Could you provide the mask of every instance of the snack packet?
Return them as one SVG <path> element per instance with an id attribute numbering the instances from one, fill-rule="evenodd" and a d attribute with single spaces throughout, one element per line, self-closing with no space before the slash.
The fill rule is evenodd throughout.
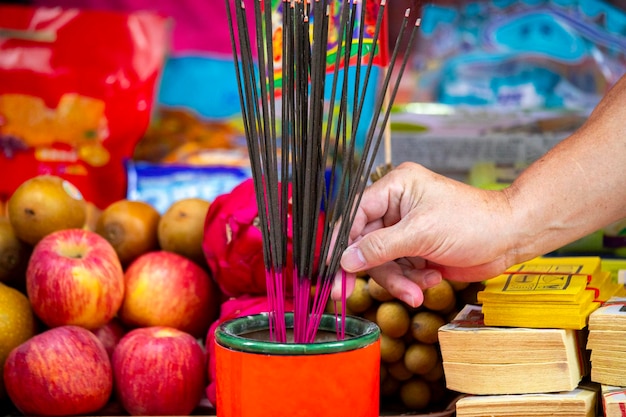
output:
<path id="1" fill-rule="evenodd" d="M 23 181 L 39 174 L 53 174 L 63 177 L 77 186 L 86 200 L 101 208 L 126 196 L 125 159 L 131 156 L 136 143 L 143 135 L 149 122 L 155 88 L 165 57 L 169 33 L 167 17 L 147 12 L 123 13 L 56 8 L 5 5 L 0 7 L 0 179 L 0 199 L 6 200 Z"/>

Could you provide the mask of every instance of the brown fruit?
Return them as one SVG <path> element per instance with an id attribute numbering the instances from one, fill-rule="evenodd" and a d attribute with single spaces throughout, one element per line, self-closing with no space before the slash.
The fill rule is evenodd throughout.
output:
<path id="1" fill-rule="evenodd" d="M 434 382 L 443 379 L 444 375 L 444 369 L 442 359 L 441 361 L 441 357 L 437 362 L 433 369 L 432 369 L 426 373 L 421 375 L 423 379 L 430 382 Z"/>
<path id="2" fill-rule="evenodd" d="M 86 218 L 86 203 L 78 189 L 71 183 L 57 176 L 49 175 L 41 175 L 24 181 L 14 192 L 8 201 L 8 213 L 11 224 L 15 233 L 18 238 L 32 245 L 36 244 L 40 239 L 54 231 L 73 228 L 83 228 Z"/>
<path id="3" fill-rule="evenodd" d="M 414 315 L 411 321 L 411 333 L 415 340 L 423 343 L 432 344 L 438 342 L 438 329 L 447 322 L 438 314 L 430 311 L 421 311 Z"/>
<path id="4" fill-rule="evenodd" d="M 394 296 L 389 293 L 386 289 L 379 284 L 371 277 L 368 279 L 367 286 L 368 290 L 372 298 L 376 300 L 382 302 L 394 300 Z"/>
<path id="5" fill-rule="evenodd" d="M 403 304 L 398 301 L 388 301 L 380 304 L 377 310 L 376 317 L 376 321 L 382 332 L 393 338 L 400 338 L 408 331 L 410 324 L 410 318 L 408 313 Z"/>
<path id="6" fill-rule="evenodd" d="M 84 228 L 91 231 L 95 231 L 97 224 L 98 220 L 103 211 L 94 204 L 90 202 L 87 202 L 86 207 L 86 218 Z"/>
<path id="7" fill-rule="evenodd" d="M 396 394 L 400 388 L 401 382 L 389 374 L 385 378 L 385 379 L 381 381 L 380 388 L 380 395 L 384 397 L 388 397 L 392 396 Z"/>
<path id="8" fill-rule="evenodd" d="M 376 315 L 378 307 L 378 305 L 374 305 L 360 315 L 367 320 L 375 323 L 376 321 Z"/>
<path id="9" fill-rule="evenodd" d="M 123 199 L 115 202 L 106 207 L 99 216 L 95 232 L 104 237 L 114 248 L 122 265 L 127 265 L 142 254 L 158 249 L 157 229 L 160 215 L 153 206 L 145 202 Z"/>
<path id="10" fill-rule="evenodd" d="M 458 281 L 448 280 L 449 284 L 451 285 L 455 292 L 458 292 L 463 290 L 469 286 L 470 282 L 462 281 Z"/>
<path id="11" fill-rule="evenodd" d="M 202 248 L 202 244 L 204 233 L 204 224 L 206 216 L 210 206 L 210 202 L 199 198 L 187 198 L 174 202 L 161 217 L 158 226 L 158 239 L 161 249 L 179 254 L 188 258 L 201 265 L 206 262 Z"/>
<path id="12" fill-rule="evenodd" d="M 424 299 L 423 306 L 434 311 L 442 311 L 452 306 L 455 302 L 455 293 L 452 287 L 447 280 L 444 279 L 434 286 L 424 290 Z"/>
<path id="13" fill-rule="evenodd" d="M 339 301 L 335 301 L 329 298 L 326 303 L 325 307 L 324 312 L 328 314 L 333 314 L 337 313 L 338 314 L 342 312 L 342 301 L 338 300 Z M 346 305 L 346 309 L 345 311 L 346 315 L 355 315 Z"/>
<path id="14" fill-rule="evenodd" d="M 388 373 L 396 379 L 400 381 L 405 381 L 411 378 L 414 374 L 409 370 L 406 367 L 403 360 L 399 360 L 399 361 L 392 363 L 387 366 Z"/>
<path id="15" fill-rule="evenodd" d="M 4 217 L 0 217 L 0 282 L 5 283 L 13 287 L 20 286 L 25 283 L 25 274 L 31 250 L 29 246 L 18 238 L 15 234 L 8 218 Z"/>
<path id="16" fill-rule="evenodd" d="M 381 362 L 380 365 L 380 380 L 381 382 L 387 377 L 388 373 L 387 367 L 386 367 L 384 363 Z"/>
<path id="17" fill-rule="evenodd" d="M 11 350 L 36 334 L 36 321 L 28 298 L 22 293 L 12 288 L 0 283 L 0 325 L 0 372 L 2 371 L 5 362 Z M 5 396 L 5 390 L 2 377 L 0 380 L 0 400 Z"/>
<path id="18" fill-rule="evenodd" d="M 481 291 L 485 288 L 485 284 L 481 282 L 472 282 L 468 287 L 458 293 L 458 297 L 462 305 L 471 304 L 477 304 L 477 293 Z"/>
<path id="19" fill-rule="evenodd" d="M 441 378 L 441 379 L 434 381 L 427 381 L 430 388 L 431 397 L 430 402 L 431 405 L 442 404 L 446 399 L 448 392 L 445 383 L 445 379 Z"/>
<path id="20" fill-rule="evenodd" d="M 433 345 L 416 342 L 410 345 L 406 350 L 404 357 L 405 366 L 414 373 L 421 375 L 430 372 L 436 366 L 439 359 L 439 354 L 437 348 Z"/>
<path id="21" fill-rule="evenodd" d="M 400 398 L 403 404 L 410 410 L 421 410 L 426 408 L 430 404 L 431 398 L 431 394 L 430 385 L 425 381 L 420 378 L 416 377 L 402 383 L 400 390 Z"/>
<path id="22" fill-rule="evenodd" d="M 395 338 L 391 338 L 383 333 L 381 333 L 380 340 L 380 351 L 381 361 L 387 363 L 392 363 L 402 359 L 405 353 L 406 346 L 403 340 Z"/>
<path id="23" fill-rule="evenodd" d="M 367 282 L 365 279 L 357 277 L 355 281 L 355 286 L 353 291 L 346 301 L 346 307 L 352 311 L 356 313 L 362 313 L 369 309 L 372 305 L 374 300 L 372 298 L 367 288 Z"/>

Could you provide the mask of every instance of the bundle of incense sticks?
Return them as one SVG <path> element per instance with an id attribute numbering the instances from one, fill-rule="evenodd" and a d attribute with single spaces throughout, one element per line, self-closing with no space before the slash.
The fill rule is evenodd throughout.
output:
<path id="1" fill-rule="evenodd" d="M 339 313 L 336 308 L 338 339 L 345 338 L 345 274 L 338 274 L 341 254 L 348 244 L 350 228 L 389 120 L 391 110 L 419 23 L 419 18 L 410 31 L 410 10 L 406 11 L 384 76 L 375 81 L 372 75 L 376 55 L 381 47 L 380 37 L 386 0 L 225 0 L 244 126 L 259 213 L 259 223 L 263 238 L 263 248 L 272 341 L 286 342 L 285 297 L 292 296 L 294 306 L 293 343 L 312 343 L 328 301 L 335 276 L 341 275 L 344 298 Z M 375 89 L 373 117 L 362 117 L 368 90 Z M 293 271 L 288 271 L 287 228 L 293 229 L 291 260 Z M 373 28 L 366 36 L 366 10 L 375 10 Z M 293 281 L 293 294 L 287 294 L 286 283 L 290 277 Z M 392 75 L 397 62 L 400 66 L 392 83 Z M 364 136 L 362 143 L 357 145 L 357 133 Z M 248 13 L 245 8 L 253 8 L 253 13 Z"/>

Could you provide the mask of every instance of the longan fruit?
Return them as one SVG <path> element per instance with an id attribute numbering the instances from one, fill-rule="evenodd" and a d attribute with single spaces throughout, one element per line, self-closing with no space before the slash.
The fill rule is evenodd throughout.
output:
<path id="1" fill-rule="evenodd" d="M 478 304 L 477 297 L 477 293 L 481 291 L 485 288 L 485 284 L 481 282 L 472 282 L 468 287 L 458 293 L 457 296 L 463 305 L 470 304 Z"/>
<path id="2" fill-rule="evenodd" d="M 427 309 L 435 311 L 440 311 L 450 307 L 456 301 L 455 293 L 452 287 L 448 281 L 444 279 L 434 286 L 424 290 L 424 300 L 423 304 Z"/>
<path id="3" fill-rule="evenodd" d="M 446 324 L 446 322 L 442 316 L 434 312 L 428 311 L 421 311 L 414 315 L 411 321 L 410 332 L 415 339 L 415 340 L 423 343 L 432 344 L 438 342 L 438 329 L 442 326 Z"/>
<path id="4" fill-rule="evenodd" d="M 416 342 L 410 345 L 405 351 L 404 358 L 405 366 L 414 373 L 419 375 L 426 374 L 434 368 L 439 360 L 439 354 L 437 348 L 433 345 Z"/>
<path id="5" fill-rule="evenodd" d="M 463 290 L 469 286 L 470 282 L 466 281 L 460 281 L 448 280 L 449 284 L 451 285 L 455 292 L 458 292 Z"/>
<path id="6" fill-rule="evenodd" d="M 444 370 L 443 363 L 441 359 L 438 359 L 436 365 L 429 371 L 421 375 L 423 379 L 430 382 L 431 381 L 436 381 L 444 378 Z"/>
<path id="7" fill-rule="evenodd" d="M 381 361 L 388 363 L 392 363 L 402 359 L 405 353 L 406 346 L 403 340 L 391 337 L 381 332 L 380 341 L 380 351 Z"/>
<path id="8" fill-rule="evenodd" d="M 376 321 L 382 332 L 393 338 L 400 338 L 408 331 L 410 324 L 410 318 L 408 313 L 403 304 L 398 301 L 388 301 L 380 304 L 377 310 L 376 317 Z"/>
<path id="9" fill-rule="evenodd" d="M 445 384 L 445 379 L 440 379 L 436 381 L 427 381 L 430 388 L 431 396 L 430 403 L 431 405 L 440 404 L 446 399 L 447 390 Z"/>
<path id="10" fill-rule="evenodd" d="M 369 293 L 367 286 L 367 282 L 365 279 L 357 277 L 355 281 L 355 286 L 353 291 L 346 301 L 346 307 L 355 313 L 362 313 L 371 307 L 373 303 L 373 299 Z"/>
<path id="11" fill-rule="evenodd" d="M 372 298 L 376 300 L 381 302 L 390 301 L 394 300 L 395 297 L 388 292 L 388 291 L 372 278 L 370 277 L 367 282 L 367 287 L 370 294 Z"/>
<path id="12" fill-rule="evenodd" d="M 406 368 L 403 360 L 400 360 L 393 363 L 387 364 L 387 370 L 388 374 L 392 376 L 396 379 L 400 381 L 405 381 L 411 378 L 415 374 Z"/>
<path id="13" fill-rule="evenodd" d="M 387 374 L 387 377 L 381 382 L 380 387 L 380 395 L 384 397 L 389 397 L 395 395 L 401 387 L 401 381 L 399 381 L 392 376 Z"/>
<path id="14" fill-rule="evenodd" d="M 428 383 L 420 378 L 415 377 L 403 383 L 400 388 L 400 398 L 403 404 L 408 408 L 412 410 L 421 410 L 426 408 L 430 404 L 431 398 L 431 389 Z"/>
<path id="15" fill-rule="evenodd" d="M 381 362 L 380 365 L 380 382 L 382 382 L 388 375 L 388 370 L 386 364 Z"/>
<path id="16" fill-rule="evenodd" d="M 379 306 L 375 304 L 364 312 L 362 314 L 361 312 L 361 317 L 371 322 L 376 323 L 376 315 L 378 307 Z"/>
<path id="17" fill-rule="evenodd" d="M 324 312 L 328 314 L 335 314 L 335 312 L 340 313 L 342 310 L 342 301 L 338 300 L 336 301 L 329 298 L 326 303 L 325 307 Z M 353 313 L 346 305 L 346 315 L 354 315 L 354 311 Z"/>

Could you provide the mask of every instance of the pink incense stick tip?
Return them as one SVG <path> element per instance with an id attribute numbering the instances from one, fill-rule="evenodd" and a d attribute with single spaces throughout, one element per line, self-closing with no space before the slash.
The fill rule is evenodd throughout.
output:
<path id="1" fill-rule="evenodd" d="M 417 18 L 416 21 L 415 26 L 420 26 L 421 22 L 421 18 Z"/>
<path id="2" fill-rule="evenodd" d="M 411 10 L 409 7 L 408 9 L 406 9 L 405 13 L 405 17 L 409 18 L 408 17 L 410 16 Z"/>
<path id="3" fill-rule="evenodd" d="M 385 6 L 386 4 L 386 0 L 381 0 L 380 5 L 381 6 Z"/>

